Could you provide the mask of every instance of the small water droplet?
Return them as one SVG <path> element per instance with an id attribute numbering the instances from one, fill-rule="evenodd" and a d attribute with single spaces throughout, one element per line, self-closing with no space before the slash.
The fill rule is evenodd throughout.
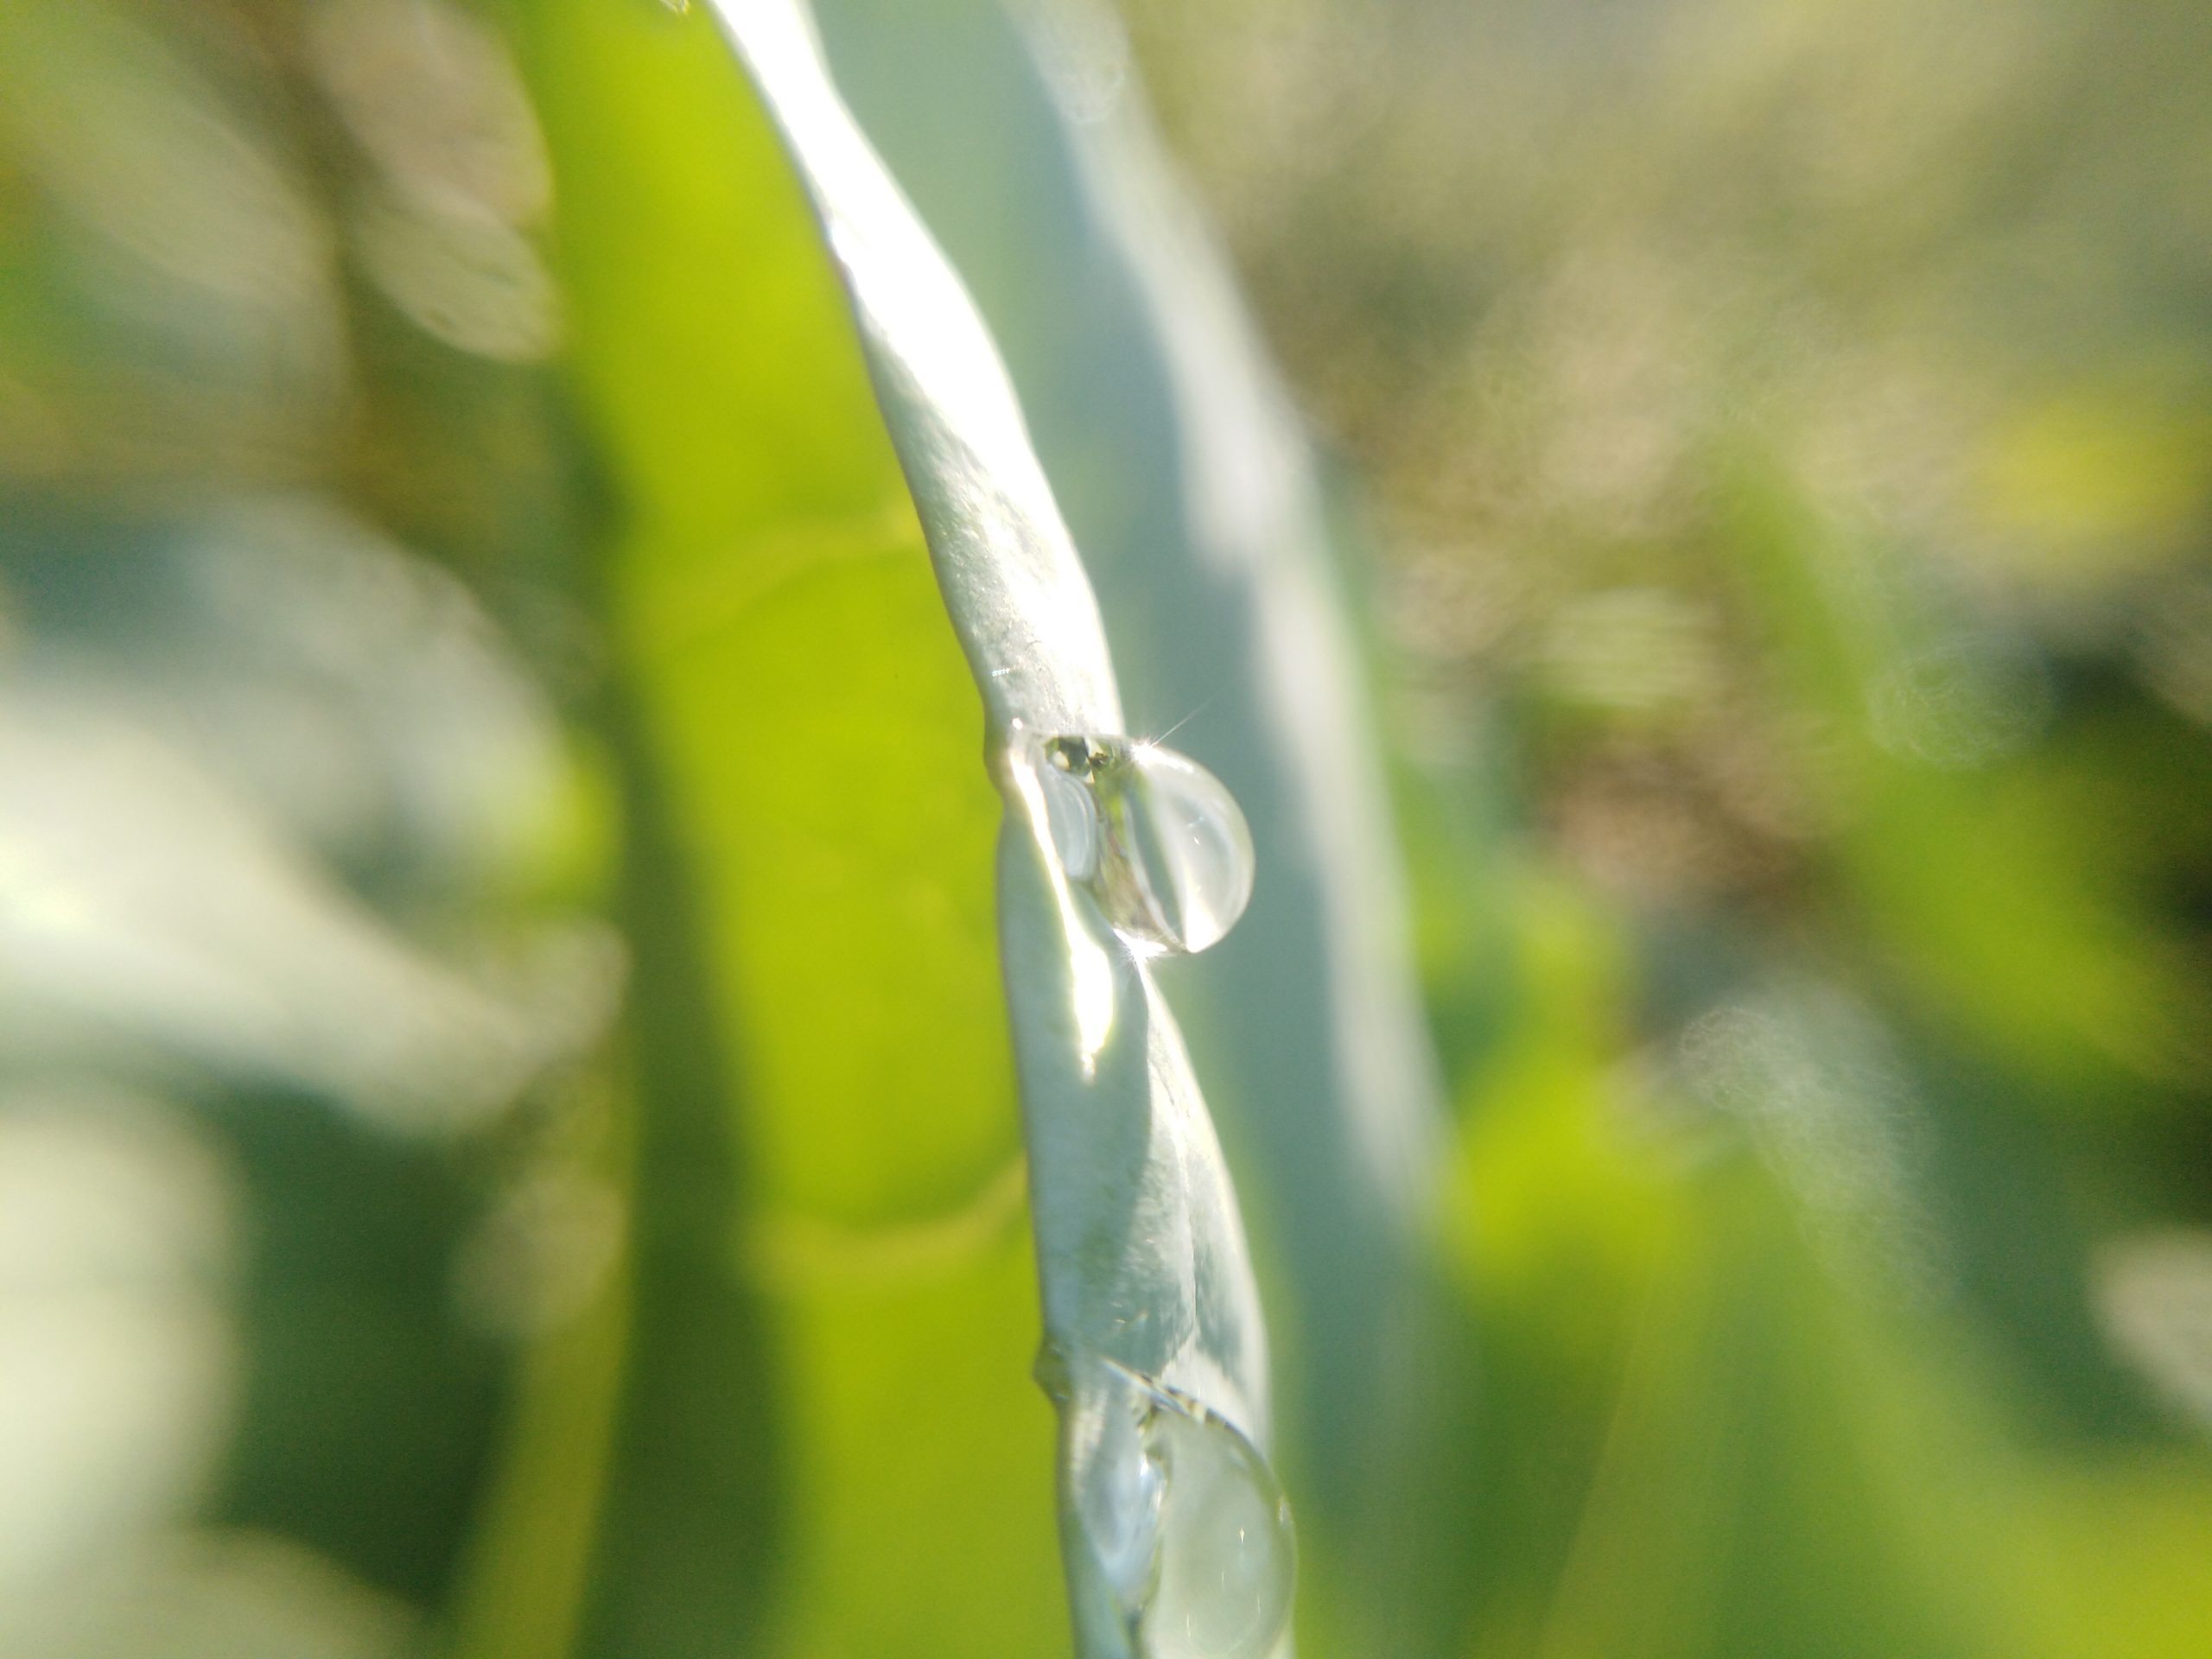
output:
<path id="1" fill-rule="evenodd" d="M 1076 1486 L 1078 1513 L 1096 1558 L 1144 1659 L 1262 1659 L 1273 1650 L 1287 1619 L 1294 1577 L 1295 1544 L 1289 1506 L 1266 1459 L 1249 1439 L 1226 1420 L 1172 1389 L 1109 1361 L 1086 1363 L 1067 1408 L 1077 1414 Z"/>
<path id="2" fill-rule="evenodd" d="M 1176 750 L 1122 736 L 1064 735 L 1033 739 L 1054 845 L 1070 879 L 1088 890 L 1115 931 L 1143 955 L 1202 951 L 1223 938 L 1243 912 L 1252 889 L 1255 859 L 1248 825 L 1232 795 L 1211 772 Z"/>

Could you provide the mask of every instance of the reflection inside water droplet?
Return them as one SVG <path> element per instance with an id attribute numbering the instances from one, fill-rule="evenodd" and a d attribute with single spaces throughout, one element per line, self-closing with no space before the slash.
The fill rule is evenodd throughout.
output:
<path id="1" fill-rule="evenodd" d="M 1116 931 L 1142 954 L 1198 952 L 1221 939 L 1242 914 L 1253 888 L 1254 855 L 1248 825 L 1233 797 L 1211 772 L 1174 750 L 1121 736 L 1067 735 L 1033 739 L 1054 844 L 1070 879 L 1089 891 Z"/>
<path id="2" fill-rule="evenodd" d="M 1179 1393 L 1109 1361 L 1091 1361 L 1069 1391 L 1060 1387 L 1068 1368 L 1059 1366 L 1047 1379 L 1071 1414 L 1073 1492 L 1084 1533 L 1138 1650 L 1147 1659 L 1262 1659 L 1273 1649 L 1288 1618 L 1296 1550 L 1288 1504 L 1263 1456 L 1234 1425 Z"/>

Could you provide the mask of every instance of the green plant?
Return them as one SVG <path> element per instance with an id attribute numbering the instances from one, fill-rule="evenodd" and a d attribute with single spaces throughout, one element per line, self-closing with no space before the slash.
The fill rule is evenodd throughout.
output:
<path id="1" fill-rule="evenodd" d="M 923 1656 L 1286 1654 L 1294 1503 L 1297 1646 L 1308 1655 L 2167 1659 L 2208 1645 L 2204 1184 L 2208 405 L 2189 186 L 2203 124 L 2186 50 L 2075 51 L 2135 20 L 2198 41 L 2183 0 L 1885 9 L 1438 8 L 1419 0 L 1130 7 L 1138 50 L 1075 0 L 38 0 L 0 9 L 0 1659 Z M 1206 226 L 1146 124 L 1140 58 L 1354 479 L 1317 467 Z"/>
<path id="2" fill-rule="evenodd" d="M 213 1478 L 209 1519 L 306 1546 L 483 1653 L 896 1650 L 902 1642 L 1024 1652 L 1062 1626 L 1046 1521 L 1053 1466 L 1083 1650 L 1268 1650 L 1287 1615 L 1291 1544 L 1270 1471 L 1268 1352 L 1228 1173 L 1131 907 L 1133 877 L 1236 918 L 1237 813 L 1149 749 L 1071 748 L 1126 728 L 1090 593 L 981 321 L 831 92 L 803 12 L 776 3 L 722 10 L 759 101 L 702 19 L 597 1 L 518 8 L 486 24 L 441 5 L 258 8 L 184 31 L 122 12 L 36 12 L 17 21 L 18 156 L 42 207 L 19 244 L 39 407 L 92 435 L 101 327 L 121 346 L 143 321 L 91 311 L 95 342 L 69 340 L 72 215 L 90 216 L 118 271 L 154 265 L 156 334 L 197 351 L 237 311 L 243 430 L 202 416 L 151 467 L 129 432 L 22 468 L 10 571 L 41 656 L 123 712 L 51 767 L 67 835 L 112 768 L 147 791 L 149 829 L 189 786 L 225 826 L 191 842 L 89 861 L 83 876 L 119 917 L 84 978 L 88 1037 L 62 1068 L 131 1073 L 142 1112 L 211 1146 L 213 1211 L 245 1265 L 204 1287 L 216 1330 L 245 1283 L 250 1315 L 225 1363 L 244 1391 L 228 1452 L 187 1448 Z M 1258 913 L 1283 960 L 1249 959 L 1210 1020 L 1216 1073 L 1262 1095 L 1273 1040 L 1329 1067 L 1279 1109 L 1349 1144 L 1332 1112 L 1421 1113 L 1411 1001 L 1393 1011 L 1415 1095 L 1332 1057 L 1350 1038 L 1327 972 L 1381 917 L 1314 901 L 1364 867 L 1338 855 L 1314 875 L 1264 874 Z M 1279 639 L 1213 688 L 1265 804 L 1325 801 L 1320 831 L 1262 821 L 1262 848 L 1346 824 L 1382 858 L 1345 735 L 1298 728 Z M 1389 1295 L 1409 1198 L 1294 1160 L 1280 1200 Z M 124 956 L 161 926 L 302 1033 L 230 1043 L 172 988 L 130 1002 Z M 1294 496 L 1268 509 L 1310 544 L 1234 579 L 1317 639 L 1340 626 L 1316 580 L 1315 508 Z M 310 693 L 327 703 L 332 775 L 365 803 L 333 829 L 291 797 L 280 721 Z M 143 184 L 174 131 L 216 135 L 170 176 L 225 162 L 239 223 L 169 222 Z M 421 849 L 419 766 L 452 772 L 480 845 Z M 1102 870 L 1071 868 L 1051 815 L 1119 812 Z M 232 283 L 221 236 L 295 239 L 286 276 Z M 1224 833 L 1229 862 L 1170 891 L 1191 808 Z M 1057 1455 L 1029 1373 L 1040 1323 L 1019 1223 L 1034 1216 L 1046 1381 L 1063 1409 Z M 1206 415 L 1213 441 L 1290 448 L 1260 407 Z M 261 405 L 260 328 L 297 376 L 295 419 Z M 351 765 L 395 698 L 417 722 L 383 735 L 390 775 Z M 60 1573 L 45 1617 L 74 1630 L 90 1567 Z M 293 1599 L 252 1560 L 234 1570 L 275 1620 Z M 452 567 L 474 596 L 378 538 L 374 522 Z M 179 782 L 119 747 L 143 724 Z M 157 407 L 158 358 L 123 399 L 133 416 Z M 972 10 L 1000 53 L 1029 50 L 995 11 Z M 226 79 L 249 62 L 282 71 L 242 97 Z M 1137 350 L 1164 349 L 1143 315 L 1116 320 Z M 172 893 L 198 885 L 216 901 L 176 918 Z M 234 1569 L 181 1570 L 188 1600 Z M 1060 131 L 1039 79 L 1026 118 Z M 180 685 L 245 714 L 216 721 Z M 271 619 L 269 583 L 305 608 Z M 273 632 L 272 667 L 238 644 Z M 163 601 L 225 582 L 200 609 Z M 1372 1317 L 1339 1295 L 1325 1321 Z"/>

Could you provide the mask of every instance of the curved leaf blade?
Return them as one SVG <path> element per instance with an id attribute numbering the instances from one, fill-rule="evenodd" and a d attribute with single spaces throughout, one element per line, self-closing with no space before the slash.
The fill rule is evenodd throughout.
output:
<path id="1" fill-rule="evenodd" d="M 1006 0 L 815 0 L 831 60 L 849 103 L 969 285 L 1006 358 L 1046 469 L 1081 548 L 1123 671 L 1129 716 L 1139 731 L 1166 731 L 1229 784 L 1248 809 L 1265 875 L 1235 934 L 1170 978 L 1224 1136 L 1243 1165 L 1263 1266 L 1281 1273 L 1278 1377 L 1287 1454 L 1348 1535 L 1401 1519 L 1411 1466 L 1434 1465 L 1424 1400 L 1436 1322 L 1426 1270 L 1429 1173 L 1437 1167 L 1442 1096 L 1405 932 L 1407 906 L 1357 647 L 1311 456 L 1218 251 L 1160 148 L 1113 19 L 1082 0 L 1014 4 Z"/>
<path id="2" fill-rule="evenodd" d="M 1018 1124 L 994 944 L 990 863 L 999 802 L 974 761 L 977 707 L 817 229 L 760 107 L 706 20 L 609 0 L 547 0 L 513 10 L 515 37 L 553 156 L 569 376 L 597 484 L 583 601 L 605 624 L 609 713 L 597 734 L 620 790 L 634 984 L 606 1176 L 626 1186 L 632 1230 L 612 1309 L 550 1335 L 515 1420 L 464 1622 L 468 1652 L 489 1656 L 912 1653 L 950 1629 L 978 1656 L 1036 1654 L 1064 1625 L 1049 1524 L 1051 1414 L 1026 1379 L 1036 1297 L 1021 1219 Z M 539 1618 L 548 1585 L 576 1585 L 575 1609 Z"/>
<path id="3" fill-rule="evenodd" d="M 1147 969 L 1122 946 L 1060 871 L 1020 732 L 1116 732 L 1122 724 L 1119 696 L 1090 588 L 1030 445 L 1013 391 L 971 302 L 842 104 L 806 15 L 784 0 L 715 0 L 715 10 L 784 136 L 844 276 L 878 395 L 927 535 L 945 603 L 985 702 L 993 768 L 1010 809 L 1000 844 L 1000 932 L 1021 1092 L 1046 1342 L 1062 1362 L 1109 1361 L 1179 1389 L 1260 1440 L 1268 1429 L 1266 1344 L 1247 1249 L 1224 1161 L 1179 1032 Z M 1085 1408 L 1079 1397 L 1063 1402 L 1061 1525 L 1082 1646 L 1090 1654 L 1127 1653 L 1130 1639 L 1084 1524 L 1078 1463 Z"/>

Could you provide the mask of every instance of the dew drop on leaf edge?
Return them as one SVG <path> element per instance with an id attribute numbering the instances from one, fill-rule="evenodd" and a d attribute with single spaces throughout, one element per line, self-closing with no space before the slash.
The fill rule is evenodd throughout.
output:
<path id="1" fill-rule="evenodd" d="M 1045 797 L 1055 849 L 1070 880 L 1089 893 L 1109 925 L 1140 955 L 1182 954 L 1203 950 L 1224 938 L 1242 914 L 1252 892 L 1255 864 L 1249 829 L 1233 797 L 1214 775 L 1185 755 L 1155 743 L 1116 735 L 1024 736 Z"/>
<path id="2" fill-rule="evenodd" d="M 1077 1510 L 1088 1544 L 1142 1659 L 1267 1659 L 1287 1622 L 1295 1573 L 1295 1540 L 1288 1504 L 1264 1455 L 1232 1423 L 1177 1391 L 1110 1360 L 1093 1359 L 1073 1366 L 1049 1359 L 1039 1370 L 1074 1421 L 1072 1477 Z"/>

